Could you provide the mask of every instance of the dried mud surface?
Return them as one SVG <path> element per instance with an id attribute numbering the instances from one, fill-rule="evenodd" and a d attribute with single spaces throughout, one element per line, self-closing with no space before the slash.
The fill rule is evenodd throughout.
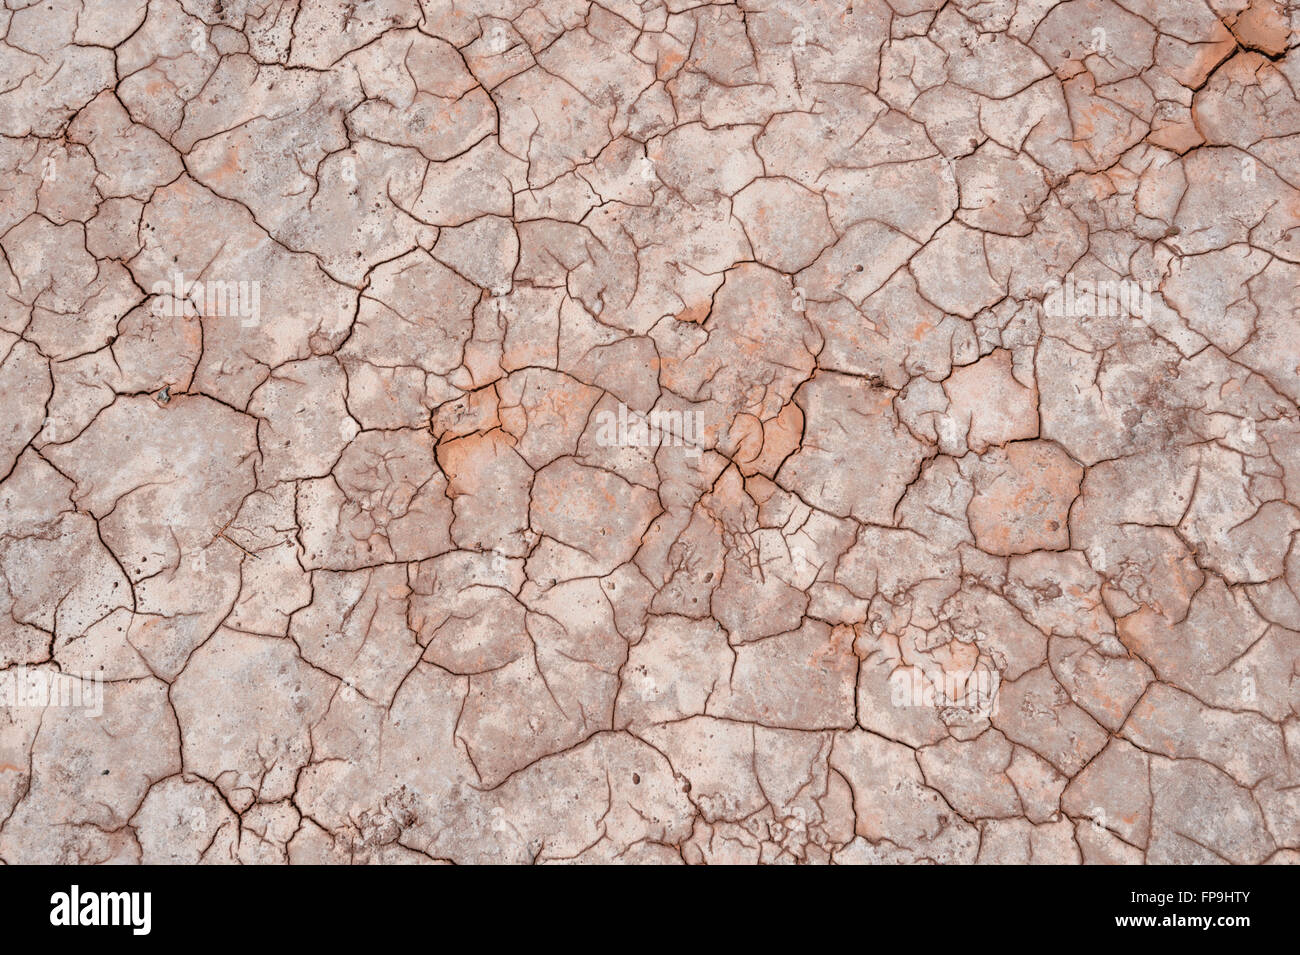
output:
<path id="1" fill-rule="evenodd" d="M 494 0 L 7 0 L 0 19 L 0 862 L 1258 863 L 1300 860 L 1300 13 L 1282 0 Z"/>

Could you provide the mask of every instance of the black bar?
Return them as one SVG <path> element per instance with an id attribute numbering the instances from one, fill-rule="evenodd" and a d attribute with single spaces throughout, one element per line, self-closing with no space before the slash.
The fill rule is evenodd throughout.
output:
<path id="1" fill-rule="evenodd" d="M 213 867 L 116 869 L 71 867 L 0 867 L 0 908 L 10 940 L 36 935 L 84 941 L 110 937 L 128 945 L 236 937 L 238 944 L 328 942 L 334 947 L 415 933 L 439 948 L 463 932 L 485 933 L 495 942 L 549 933 L 555 941 L 668 937 L 766 938 L 780 921 L 789 927 L 839 924 L 865 945 L 902 934 L 919 944 L 964 939 L 977 946 L 1022 931 L 1037 939 L 1185 940 L 1191 934 L 1228 945 L 1259 929 L 1279 939 L 1289 927 L 1298 882 L 1289 867 L 1220 868 L 1198 867 L 1099 868 L 959 867 L 873 868 L 842 874 L 828 883 L 813 875 L 729 873 L 687 885 L 647 881 L 647 875 L 606 874 L 591 883 L 592 873 L 577 871 L 546 876 L 455 871 L 455 867 L 294 867 Z M 149 931 L 137 935 L 130 918 L 144 907 L 125 909 L 121 925 L 51 925 L 60 893 L 69 901 L 73 884 L 86 915 L 88 894 L 149 892 Z"/>

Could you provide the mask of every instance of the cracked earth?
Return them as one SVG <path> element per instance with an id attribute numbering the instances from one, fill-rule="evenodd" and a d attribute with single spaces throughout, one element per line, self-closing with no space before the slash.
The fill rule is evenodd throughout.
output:
<path id="1" fill-rule="evenodd" d="M 1300 15 L 1280 0 L 534 0 L 7 0 L 0 14 L 0 651 L 0 862 L 1264 863 L 1300 861 Z"/>

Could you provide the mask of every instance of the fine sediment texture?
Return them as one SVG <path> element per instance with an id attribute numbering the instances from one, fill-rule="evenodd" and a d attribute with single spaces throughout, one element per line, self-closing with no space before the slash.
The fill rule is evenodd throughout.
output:
<path id="1" fill-rule="evenodd" d="M 1300 860 L 1300 8 L 1280 0 L 46 0 L 0 10 L 0 797 L 0 862 L 1259 863 Z"/>

